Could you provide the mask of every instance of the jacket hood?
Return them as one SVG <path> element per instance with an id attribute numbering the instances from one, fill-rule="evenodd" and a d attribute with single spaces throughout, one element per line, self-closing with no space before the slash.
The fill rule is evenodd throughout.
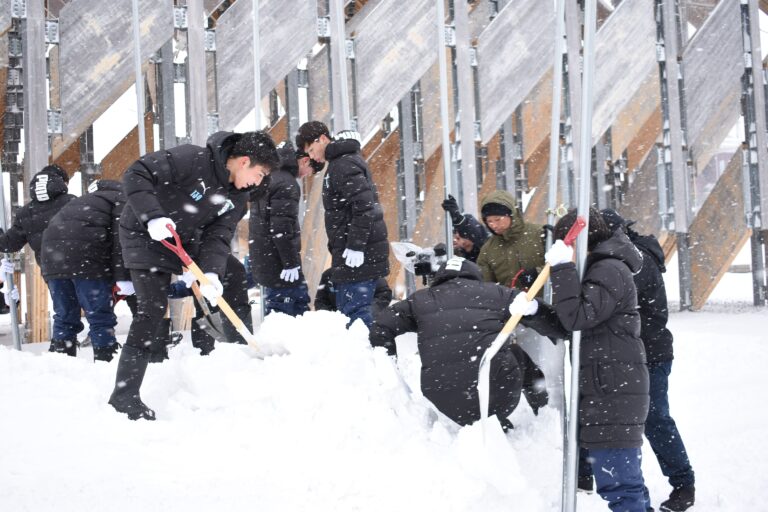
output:
<path id="1" fill-rule="evenodd" d="M 36 202 L 43 202 L 48 201 L 68 192 L 68 188 L 66 184 L 59 174 L 43 171 L 39 171 L 32 179 L 29 184 L 29 191 L 31 199 Z"/>
<path id="2" fill-rule="evenodd" d="M 284 142 L 277 147 L 278 156 L 280 162 L 279 169 L 290 173 L 292 176 L 297 177 L 299 168 L 295 150 L 290 142 Z"/>
<path id="3" fill-rule="evenodd" d="M 88 192 L 92 193 L 96 191 L 114 191 L 122 193 L 122 184 L 117 181 L 105 179 L 101 179 L 92 183 L 88 188 Z"/>
<path id="4" fill-rule="evenodd" d="M 332 160 L 346 154 L 358 153 L 361 149 L 361 145 L 359 141 L 352 139 L 344 139 L 342 140 L 335 140 L 331 142 L 326 146 L 325 155 L 326 160 Z"/>
<path id="5" fill-rule="evenodd" d="M 525 228 L 523 219 L 517 206 L 517 202 L 514 196 L 508 192 L 503 190 L 497 190 L 488 194 L 482 201 L 481 208 L 487 204 L 494 203 L 503 205 L 511 210 L 511 214 L 512 222 L 510 226 L 505 232 L 500 235 L 496 235 L 487 225 L 484 218 L 482 219 L 492 236 L 500 236 L 506 239 L 513 238 L 523 233 Z"/>
<path id="6" fill-rule="evenodd" d="M 455 256 L 443 263 L 436 273 L 434 278 L 430 286 L 433 287 L 456 278 L 461 278 L 478 281 L 482 281 L 482 273 L 478 265 L 470 261 L 460 257 Z"/>
<path id="7" fill-rule="evenodd" d="M 214 162 L 215 173 L 221 184 L 228 184 L 230 175 L 229 171 L 226 166 L 229 155 L 236 142 L 242 135 L 237 133 L 221 131 L 213 134 L 208 138 L 206 145 L 212 155 Z"/>
<path id="8" fill-rule="evenodd" d="M 640 248 L 644 253 L 649 255 L 659 267 L 661 272 L 666 272 L 665 261 L 665 256 L 663 250 L 655 236 L 651 235 L 645 235 L 643 236 L 632 230 L 628 230 L 628 234 L 630 241 Z"/>
<path id="9" fill-rule="evenodd" d="M 590 263 L 597 261 L 601 259 L 610 258 L 618 259 L 626 264 L 633 274 L 639 272 L 642 266 L 642 254 L 639 249 L 635 247 L 626 234 L 621 230 L 616 230 L 611 237 L 599 243 L 589 255 Z"/>

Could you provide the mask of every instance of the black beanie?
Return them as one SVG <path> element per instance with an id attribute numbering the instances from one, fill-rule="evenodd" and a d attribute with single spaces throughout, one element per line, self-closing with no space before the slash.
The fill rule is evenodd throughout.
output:
<path id="1" fill-rule="evenodd" d="M 489 216 L 512 216 L 512 210 L 503 204 L 490 202 L 482 206 L 481 211 L 482 218 L 484 219 Z"/>
<path id="2" fill-rule="evenodd" d="M 57 165 L 53 164 L 44 167 L 41 172 L 52 175 L 56 175 L 60 177 L 67 183 L 69 182 L 69 177 L 66 171 Z"/>

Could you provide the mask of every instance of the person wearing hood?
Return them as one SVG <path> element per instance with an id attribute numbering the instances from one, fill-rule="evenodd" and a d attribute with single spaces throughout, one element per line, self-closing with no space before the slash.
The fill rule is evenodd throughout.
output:
<path id="1" fill-rule="evenodd" d="M 498 190 L 487 195 L 483 200 L 481 206 L 482 219 L 491 232 L 491 236 L 481 248 L 477 261 L 483 273 L 484 280 L 524 290 L 532 285 L 544 263 L 545 239 L 543 226 L 525 222 L 514 198 L 509 192 Z"/>
<path id="2" fill-rule="evenodd" d="M 118 363 L 115 388 L 108 402 L 119 412 L 127 414 L 130 419 L 155 420 L 155 413 L 140 399 L 140 388 L 150 357 L 149 350 L 157 327 L 164 316 L 168 305 L 167 291 L 172 274 L 182 274 L 181 262 L 177 255 L 163 246 L 159 241 L 172 237 L 171 227 L 177 232 L 184 247 L 196 247 L 195 261 L 211 283 L 200 287 L 201 292 L 213 306 L 222 293 L 221 278 L 224 274 L 236 225 L 244 214 L 249 192 L 264 182 L 278 161 L 275 145 L 268 133 L 259 131 L 246 133 L 218 132 L 210 136 L 205 147 L 188 144 L 144 155 L 127 169 L 123 176 L 123 187 L 127 203 L 120 220 L 120 239 L 125 267 L 129 270 L 137 298 L 138 312 L 134 317 Z"/>
<path id="3" fill-rule="evenodd" d="M 554 229 L 555 242 L 545 256 L 546 262 L 551 265 L 552 305 L 562 326 L 568 331 L 581 331 L 579 398 L 578 414 L 580 447 L 586 449 L 589 462 L 597 469 L 594 474 L 597 491 L 613 511 L 642 512 L 652 509 L 641 469 L 641 449 L 644 427 L 649 407 L 649 377 L 644 347 L 640 336 L 641 322 L 633 274 L 641 269 L 643 257 L 621 229 L 611 233 L 598 210 L 590 208 L 588 227 L 588 254 L 581 280 L 573 260 L 573 249 L 562 241 L 577 219 L 577 212 L 572 210 L 559 220 Z"/>
<path id="4" fill-rule="evenodd" d="M 472 215 L 466 213 L 462 214 L 457 201 L 453 196 L 449 195 L 441 204 L 444 211 L 449 214 L 453 227 L 453 240 L 454 254 L 465 258 L 476 263 L 481 249 L 489 237 L 487 229 Z"/>
<path id="5" fill-rule="evenodd" d="M 389 245 L 386 225 L 375 185 L 367 165 L 360 152 L 361 145 L 352 132 L 343 132 L 333 140 L 326 125 L 318 121 L 312 121 L 302 125 L 296 138 L 297 148 L 308 154 L 312 161 L 328 164 L 323 182 L 323 204 L 325 212 L 325 227 L 331 256 L 332 280 L 336 288 L 336 300 L 338 309 L 350 319 L 349 324 L 360 318 L 369 328 L 372 321 L 371 307 L 377 279 L 389 275 Z"/>
<path id="6" fill-rule="evenodd" d="M 41 249 L 43 233 L 51 219 L 63 206 L 76 197 L 68 192 L 69 175 L 58 165 L 48 165 L 34 175 L 29 185 L 30 202 L 18 209 L 15 214 L 12 226 L 6 231 L 0 230 L 0 252 L 16 252 L 20 250 L 28 243 L 35 254 L 35 259 L 39 264 L 41 260 Z M 13 263 L 4 258 L 0 263 L 3 273 L 14 273 Z M 0 296 L 0 300 L 11 302 L 4 297 Z"/>
<path id="7" fill-rule="evenodd" d="M 637 291 L 641 328 L 640 334 L 646 353 L 650 383 L 650 403 L 648 416 L 645 423 L 645 434 L 656 457 L 662 472 L 669 482 L 673 489 L 668 500 L 660 504 L 660 510 L 672 512 L 684 511 L 693 506 L 695 499 L 695 476 L 683 440 L 671 415 L 668 396 L 669 379 L 673 360 L 673 336 L 667 327 L 668 311 L 666 291 L 662 273 L 666 271 L 664 253 L 657 239 L 652 235 L 641 235 L 630 227 L 635 223 L 622 218 L 614 209 L 605 209 L 600 212 L 611 231 L 622 231 L 642 254 L 642 268 L 633 276 Z M 580 473 L 591 474 L 590 468 L 586 467 Z M 591 488 L 591 476 L 588 481 Z"/>
<path id="8" fill-rule="evenodd" d="M 120 182 L 108 180 L 99 180 L 90 185 L 88 194 L 71 200 L 52 218 L 43 234 L 40 265 L 43 276 L 50 290 L 54 312 L 51 351 L 77 356 L 77 334 L 83 330 L 80 314 L 82 308 L 88 321 L 95 361 L 110 361 L 118 350 L 114 330 L 117 320 L 113 310 L 113 288 L 116 283 L 120 294 L 129 295 L 133 293 L 128 271 L 124 268 L 118 232 L 119 221 L 125 202 Z"/>
<path id="9" fill-rule="evenodd" d="M 417 291 L 405 300 L 393 304 L 379 315 L 373 325 L 369 337 L 372 347 L 385 347 L 390 355 L 396 355 L 395 337 L 408 332 L 416 332 L 422 365 L 420 382 L 424 396 L 432 402 L 438 410 L 460 425 L 468 425 L 480 419 L 477 389 L 480 360 L 511 315 L 510 305 L 519 302 L 515 297 L 526 295 L 519 291 L 483 281 L 479 267 L 468 260 L 454 256 L 439 268 L 430 286 Z M 508 417 L 518 405 L 522 392 L 536 414 L 548 401 L 544 376 L 525 351 L 515 343 L 507 342 L 492 360 L 491 370 L 489 415 L 496 415 L 505 429 L 512 428 Z M 566 336 L 549 305 L 525 302 L 527 315 L 521 322 L 554 340 Z"/>
<path id="10" fill-rule="evenodd" d="M 249 230 L 249 260 L 253 277 L 256 283 L 265 287 L 265 310 L 267 314 L 275 311 L 294 316 L 300 315 L 309 310 L 310 299 L 306 282 L 301 265 L 301 232 L 299 222 L 299 205 L 301 198 L 301 191 L 296 178 L 302 178 L 312 171 L 312 167 L 306 165 L 300 168 L 294 148 L 290 142 L 284 142 L 277 149 L 280 160 L 280 167 L 272 172 L 268 188 L 251 195 Z"/>

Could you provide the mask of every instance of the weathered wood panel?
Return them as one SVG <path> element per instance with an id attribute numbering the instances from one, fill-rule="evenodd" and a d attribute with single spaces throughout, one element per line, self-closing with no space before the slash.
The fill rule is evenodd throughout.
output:
<path id="1" fill-rule="evenodd" d="M 90 125 L 134 82 L 133 65 L 132 14 L 131 0 L 115 0 L 108 2 L 100 0 L 73 0 L 64 7 L 60 14 L 60 85 L 64 132 L 61 144 L 54 147 L 54 159 Z M 139 7 L 141 22 L 141 61 L 146 62 L 173 34 L 172 0 L 140 0 Z"/>
<path id="2" fill-rule="evenodd" d="M 656 148 L 652 148 L 643 162 L 642 166 L 630 175 L 630 183 L 626 190 L 623 203 L 619 211 L 627 219 L 635 220 L 637 224 L 634 229 L 643 234 L 653 234 L 659 237 L 661 233 L 661 221 L 658 211 L 658 183 L 656 166 L 658 161 Z"/>
<path id="3" fill-rule="evenodd" d="M 592 139 L 593 143 L 610 127 L 641 85 L 657 66 L 655 48 L 656 40 L 656 25 L 654 17 L 654 0 L 623 0 L 598 32 L 596 41 L 594 105 L 592 129 Z"/>
<path id="4" fill-rule="evenodd" d="M 330 81 L 328 54 L 328 46 L 326 45 L 315 55 L 309 61 L 308 69 L 309 71 L 309 86 L 308 94 L 309 100 L 310 120 L 317 120 L 322 122 L 330 127 L 331 114 L 331 106 Z"/>
<path id="5" fill-rule="evenodd" d="M 687 111 L 688 142 L 696 168 L 702 171 L 740 116 L 740 79 L 743 72 L 740 6 L 738 2 L 720 2 L 708 19 L 695 35 L 684 51 L 682 63 Z"/>
<path id="6" fill-rule="evenodd" d="M 750 236 L 750 230 L 746 228 L 743 216 L 744 210 L 742 188 L 741 153 L 737 152 L 730 162 L 725 172 L 719 179 L 692 223 L 689 231 L 692 268 L 692 307 L 695 311 L 701 308 Z"/>
<path id="7" fill-rule="evenodd" d="M 220 129 L 225 130 L 233 129 L 254 107 L 253 84 L 254 71 L 252 53 L 253 40 L 252 23 L 252 0 L 238 0 L 219 18 L 216 30 L 217 56 L 217 81 Z M 292 3 L 289 9 L 282 0 L 260 0 L 259 5 L 259 15 L 261 58 L 261 91 L 264 96 L 280 82 L 312 47 L 317 39 L 315 26 L 317 9 L 315 0 L 306 0 Z"/>
<path id="8" fill-rule="evenodd" d="M 120 181 L 125 170 L 140 157 L 138 127 L 134 127 L 102 160 L 102 171 L 101 178 Z M 146 113 L 144 121 L 146 135 L 147 133 L 146 147 L 150 149 L 154 147 L 153 127 L 153 117 L 151 113 Z"/>
<path id="9" fill-rule="evenodd" d="M 436 61 L 437 31 L 435 24 L 434 0 L 382 0 L 374 4 L 369 4 L 349 22 L 348 35 L 354 35 L 356 57 L 355 62 L 357 78 L 358 130 L 364 136 L 374 130 L 386 115 L 430 67 Z"/>
<path id="10" fill-rule="evenodd" d="M 659 76 L 658 67 L 654 67 L 652 71 L 641 84 L 629 102 L 621 112 L 619 112 L 611 127 L 612 152 L 612 159 L 617 160 L 626 148 L 630 153 L 640 151 L 640 156 L 644 157 L 650 147 L 648 143 L 649 136 L 651 145 L 659 133 L 661 128 Z M 633 144 L 639 133 L 643 131 L 643 139 L 647 141 L 639 147 Z M 639 160 L 634 160 L 630 167 L 636 166 Z M 649 118 L 654 118 L 656 122 L 648 124 Z"/>
<path id="11" fill-rule="evenodd" d="M 551 2 L 541 1 L 511 0 L 500 12 L 479 37 L 477 48 L 478 62 L 478 82 L 480 101 L 480 115 L 483 143 L 487 143 L 500 128 L 505 121 L 552 66 L 554 42 L 553 38 L 555 13 Z"/>

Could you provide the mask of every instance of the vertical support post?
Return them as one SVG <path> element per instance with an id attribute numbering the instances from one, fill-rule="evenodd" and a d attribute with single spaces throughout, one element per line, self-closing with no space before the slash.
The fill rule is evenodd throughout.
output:
<path id="1" fill-rule="evenodd" d="M 8 304 L 10 312 L 11 326 L 11 331 L 14 348 L 19 351 L 21 350 L 21 337 L 19 327 L 17 301 L 10 299 Z M 4 232 L 8 230 L 6 212 L 4 180 L 3 177 L 2 168 L 0 165 L 0 226 Z M 13 273 L 7 273 L 2 276 L 6 286 L 9 291 L 7 296 L 11 297 L 15 286 Z M 7 253 L 4 257 L 10 257 Z"/>
<path id="2" fill-rule="evenodd" d="M 571 168 L 574 176 L 578 176 L 580 172 L 580 165 L 577 157 L 580 153 L 580 145 L 582 141 L 581 132 L 581 82 L 580 78 L 581 60 L 580 56 L 582 27 L 581 20 L 581 11 L 578 0 L 567 0 L 565 10 L 566 21 L 567 59 L 566 102 L 566 146 L 563 159 L 566 171 Z M 561 183 L 560 187 L 571 190 L 573 186 L 573 180 L 569 179 Z M 573 195 L 569 194 L 566 204 L 570 205 Z M 588 144 L 591 146 L 591 139 Z"/>
<path id="3" fill-rule="evenodd" d="M 192 144 L 203 146 L 206 142 L 208 134 L 207 124 L 207 82 L 206 59 L 204 40 L 205 34 L 204 19 L 205 21 L 203 0 L 187 0 L 188 25 L 187 32 L 187 46 L 188 52 L 187 63 L 189 98 L 190 123 L 189 132 Z"/>
<path id="4" fill-rule="evenodd" d="M 606 164 L 607 158 L 610 153 L 607 151 L 608 139 L 605 135 L 597 141 L 594 148 L 595 162 L 594 173 L 595 171 L 595 186 L 594 195 L 596 199 L 597 208 L 601 210 L 607 207 L 606 195 L 606 187 L 607 183 L 606 178 Z"/>
<path id="5" fill-rule="evenodd" d="M 555 8 L 555 39 L 553 61 L 553 80 L 552 107 L 550 131 L 548 203 L 547 222 L 552 227 L 556 222 L 554 213 L 557 205 L 558 191 L 558 180 L 560 156 L 560 134 L 563 80 L 563 56 L 565 49 L 564 39 L 565 31 L 565 0 L 557 0 Z M 552 245 L 552 233 L 547 230 L 547 249 Z"/>
<path id="6" fill-rule="evenodd" d="M 455 185 L 452 180 L 450 146 L 450 129 L 448 111 L 448 65 L 446 53 L 445 14 L 445 0 L 436 0 L 436 27 L 438 31 L 438 58 L 440 94 L 440 106 L 442 141 L 442 155 L 444 175 L 444 197 L 446 198 L 453 193 Z M 446 240 L 452 241 L 452 221 L 446 212 L 444 225 Z M 447 255 L 450 259 L 453 255 L 453 243 L 446 243 Z"/>
<path id="7" fill-rule="evenodd" d="M 159 106 L 160 120 L 159 136 L 161 149 L 168 149 L 177 145 L 175 113 L 174 78 L 173 45 L 173 41 L 169 40 L 166 44 L 163 45 L 160 51 L 161 60 L 158 67 L 158 89 L 157 93 Z"/>
<path id="8" fill-rule="evenodd" d="M 330 49 L 332 92 L 333 130 L 337 132 L 351 128 L 351 122 L 349 98 L 349 90 L 346 57 L 346 38 L 344 4 L 343 0 L 330 0 L 330 26 L 331 30 Z"/>
<path id="9" fill-rule="evenodd" d="M 504 172 L 502 176 L 497 176 L 497 183 L 499 177 L 503 178 L 501 188 L 508 192 L 514 197 L 518 197 L 517 188 L 516 157 L 516 150 L 517 140 L 516 142 L 514 123 L 511 115 L 504 123 L 501 130 L 501 136 L 502 154 L 504 166 Z"/>
<path id="10" fill-rule="evenodd" d="M 94 142 L 93 125 L 90 125 L 82 134 L 79 138 L 79 142 L 80 164 L 79 171 L 81 175 L 81 194 L 84 195 L 88 192 L 88 188 L 93 181 L 98 173 L 97 166 L 95 162 L 94 149 Z"/>
<path id="11" fill-rule="evenodd" d="M 472 78 L 473 74 L 470 57 L 470 38 L 468 4 L 465 0 L 455 0 L 454 5 L 454 18 L 456 47 L 456 78 L 458 89 L 458 107 L 460 146 L 461 151 L 460 162 L 462 191 L 461 198 L 464 211 L 478 217 L 478 201 L 477 194 L 478 184 L 476 167 L 474 87 Z"/>
<path id="12" fill-rule="evenodd" d="M 285 106 L 287 121 L 287 132 L 289 140 L 297 133 L 300 125 L 299 90 L 299 69 L 294 69 L 285 77 Z"/>
<path id="13" fill-rule="evenodd" d="M 417 217 L 416 190 L 415 165 L 415 117 L 412 91 L 410 89 L 400 102 L 398 107 L 399 115 L 400 145 L 400 168 L 401 178 L 398 182 L 398 196 L 403 198 L 397 203 L 401 210 L 400 220 L 402 228 L 401 233 L 401 240 L 412 241 Z M 416 290 L 414 274 L 405 271 L 405 282 L 408 296 Z M 452 240 L 447 240 L 448 245 Z"/>
<path id="14" fill-rule="evenodd" d="M 581 135 L 579 159 L 580 167 L 578 197 L 577 202 L 579 215 L 586 220 L 587 226 L 581 232 L 577 241 L 577 267 L 580 277 L 583 278 L 585 267 L 589 226 L 590 190 L 591 131 L 592 125 L 593 89 L 595 61 L 596 4 L 596 0 L 585 0 L 584 45 L 584 55 L 582 79 L 581 116 L 580 131 Z M 579 380 L 581 332 L 576 331 L 572 333 L 571 356 L 571 370 L 570 393 L 566 450 L 565 455 L 566 461 L 564 475 L 563 511 L 576 512 L 576 488 L 578 453 L 578 424 Z"/>
<path id="15" fill-rule="evenodd" d="M 44 31 L 45 27 L 44 0 L 27 0 L 27 18 L 22 21 L 24 110 L 23 114 L 25 151 L 24 158 L 24 182 L 28 183 L 34 174 L 48 164 L 47 108 L 45 59 L 46 51 Z M 27 309 L 29 336 L 26 338 L 33 342 L 49 340 L 48 298 L 43 281 L 31 251 L 26 254 L 25 264 L 27 287 L 29 300 Z"/>
<path id="16" fill-rule="evenodd" d="M 142 71 L 141 44 L 140 37 L 140 21 L 138 0 L 132 0 L 133 34 L 134 56 L 134 67 L 136 94 L 138 133 L 139 143 L 139 152 L 140 156 L 146 154 L 146 137 L 144 120 L 145 104 L 144 77 Z"/>
<path id="17" fill-rule="evenodd" d="M 263 126 L 261 111 L 261 100 L 262 96 L 261 87 L 260 58 L 260 25 L 259 12 L 260 4 L 259 0 L 252 0 L 252 52 L 254 76 L 254 96 L 255 130 L 260 130 Z M 263 299 L 262 301 L 262 310 L 263 308 Z"/>

